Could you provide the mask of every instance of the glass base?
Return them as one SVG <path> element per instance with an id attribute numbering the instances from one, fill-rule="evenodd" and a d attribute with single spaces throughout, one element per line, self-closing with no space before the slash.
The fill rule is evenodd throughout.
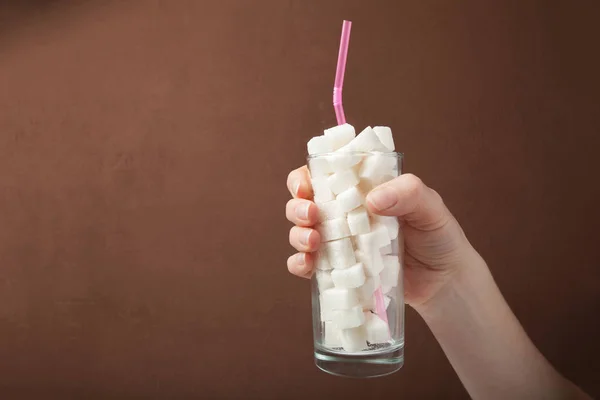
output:
<path id="1" fill-rule="evenodd" d="M 350 353 L 338 352 L 320 348 L 315 348 L 314 358 L 316 366 L 323 371 L 333 375 L 352 378 L 371 378 L 385 376 L 400 370 L 404 363 L 404 346 L 402 345 L 384 349 L 377 351 L 367 351 L 355 353 Z"/>

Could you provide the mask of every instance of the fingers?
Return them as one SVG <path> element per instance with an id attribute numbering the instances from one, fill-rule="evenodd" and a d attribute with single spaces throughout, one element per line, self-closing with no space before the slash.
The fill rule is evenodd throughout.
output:
<path id="1" fill-rule="evenodd" d="M 297 250 L 301 252 L 312 252 L 317 251 L 320 243 L 320 233 L 313 229 L 295 226 L 291 228 L 289 235 L 289 241 L 292 246 Z"/>
<path id="2" fill-rule="evenodd" d="M 314 262 L 312 253 L 318 249 L 320 241 L 320 234 L 316 230 L 309 228 L 318 222 L 318 207 L 307 199 L 312 199 L 313 195 L 309 171 L 307 167 L 304 166 L 293 171 L 288 175 L 287 184 L 288 189 L 294 198 L 287 203 L 286 208 L 286 216 L 288 220 L 296 225 L 290 230 L 289 241 L 292 246 L 300 252 L 288 258 L 287 263 L 289 272 L 300 277 L 307 278 L 311 278 Z"/>
<path id="3" fill-rule="evenodd" d="M 435 230 L 444 225 L 451 219 L 451 215 L 438 193 L 428 187 L 417 177 L 411 174 L 405 174 L 379 186 L 369 193 L 367 197 L 367 205 L 370 211 L 380 215 L 397 216 L 416 229 L 427 231 Z"/>
<path id="4" fill-rule="evenodd" d="M 294 198 L 311 199 L 313 195 L 309 171 L 307 167 L 303 166 L 291 172 L 288 176 L 287 181 L 287 185 L 288 189 Z"/>
<path id="5" fill-rule="evenodd" d="M 308 253 L 298 253 L 289 257 L 287 261 L 288 271 L 294 275 L 305 278 L 310 278 L 312 275 L 314 260 L 312 254 Z"/>
<path id="6" fill-rule="evenodd" d="M 314 226 L 318 221 L 318 207 L 312 202 L 308 200 L 298 199 L 291 199 L 286 206 L 286 216 L 289 221 L 299 226 Z"/>

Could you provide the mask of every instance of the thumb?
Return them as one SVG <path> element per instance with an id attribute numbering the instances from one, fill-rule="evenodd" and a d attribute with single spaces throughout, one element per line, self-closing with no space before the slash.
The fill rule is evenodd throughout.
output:
<path id="1" fill-rule="evenodd" d="M 439 194 L 427 186 L 417 177 L 411 174 L 404 174 L 375 188 L 367 195 L 367 207 L 371 213 L 389 216 L 396 216 L 407 224 L 418 230 L 428 231 L 435 230 L 447 224 L 452 218 L 450 213 Z"/>

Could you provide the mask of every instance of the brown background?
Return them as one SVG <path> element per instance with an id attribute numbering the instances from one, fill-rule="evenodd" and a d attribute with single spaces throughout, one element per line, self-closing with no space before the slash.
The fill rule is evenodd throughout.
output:
<path id="1" fill-rule="evenodd" d="M 346 114 L 353 125 L 386 124 L 393 126 L 398 147 L 406 153 L 406 169 L 420 176 L 443 195 L 476 247 L 485 256 L 510 304 L 539 348 L 565 374 L 594 395 L 600 395 L 598 226 L 600 105 L 598 1 L 524 1 L 145 1 L 1 1 L 0 19 L 0 398 L 102 398 L 113 397 L 305 399 L 361 398 L 458 399 L 468 398 L 427 327 L 413 311 L 407 315 L 406 367 L 399 373 L 379 380 L 361 381 L 328 377 L 313 366 L 308 282 L 288 276 L 284 262 L 290 253 L 283 210 L 288 197 L 284 181 L 289 170 L 303 163 L 305 140 L 334 123 L 331 90 L 342 18 L 354 20 L 345 91 Z"/>

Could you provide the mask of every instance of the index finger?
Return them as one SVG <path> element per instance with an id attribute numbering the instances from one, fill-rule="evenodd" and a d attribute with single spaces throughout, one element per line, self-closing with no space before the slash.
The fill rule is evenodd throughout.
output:
<path id="1" fill-rule="evenodd" d="M 288 175 L 287 181 L 287 185 L 288 189 L 294 198 L 312 199 L 313 194 L 310 176 L 307 166 L 303 166 L 293 171 Z"/>

